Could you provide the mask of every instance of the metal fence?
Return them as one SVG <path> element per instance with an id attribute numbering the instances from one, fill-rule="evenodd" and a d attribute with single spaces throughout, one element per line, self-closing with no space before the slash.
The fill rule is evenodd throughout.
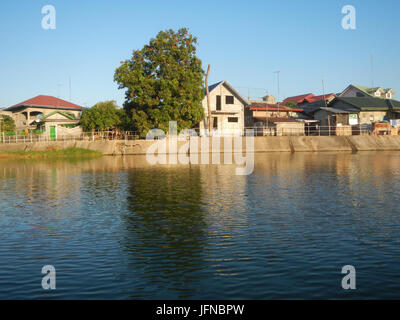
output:
<path id="1" fill-rule="evenodd" d="M 212 129 L 211 136 L 244 135 L 248 134 L 248 130 L 253 130 L 254 136 L 273 136 L 277 137 L 282 136 L 341 136 L 364 135 L 399 135 L 399 128 L 390 127 L 387 129 L 373 130 L 372 126 L 339 126 L 335 127 L 331 126 L 307 125 L 304 128 L 296 126 L 274 127 L 253 127 L 245 128 L 244 132 L 236 130 L 222 130 Z M 133 131 L 121 132 L 107 131 L 105 132 L 98 132 L 82 133 L 78 135 L 56 135 L 56 137 L 51 137 L 48 133 L 38 134 L 31 133 L 24 135 L 6 135 L 4 132 L 0 134 L 0 143 L 6 144 L 9 143 L 30 143 L 56 141 L 107 141 L 118 140 L 122 141 L 146 139 L 138 133 Z M 191 129 L 190 135 L 204 136 L 209 135 L 207 130 Z"/>
<path id="2" fill-rule="evenodd" d="M 366 135 L 399 135 L 399 128 L 389 126 L 386 128 L 373 129 L 375 128 L 371 125 L 364 125 L 342 126 L 331 126 L 309 125 L 305 125 L 304 128 L 296 126 L 272 127 L 262 127 L 248 128 L 254 130 L 254 135 L 257 136 L 343 136 Z"/>
<path id="3" fill-rule="evenodd" d="M 104 132 L 97 132 L 83 133 L 76 135 L 71 134 L 67 135 L 56 135 L 55 137 L 51 137 L 48 133 L 39 134 L 39 135 L 32 133 L 21 135 L 16 134 L 14 135 L 7 135 L 4 133 L 0 133 L 0 143 L 32 143 L 39 142 L 62 141 L 99 141 L 122 140 L 137 140 L 141 138 L 138 132 L 120 132 L 118 133 L 110 131 L 106 131 Z"/>

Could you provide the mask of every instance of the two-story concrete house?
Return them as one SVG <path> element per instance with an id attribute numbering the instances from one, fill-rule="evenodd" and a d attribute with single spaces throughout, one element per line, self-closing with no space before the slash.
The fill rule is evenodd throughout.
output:
<path id="1" fill-rule="evenodd" d="M 79 124 L 83 107 L 61 99 L 52 96 L 40 95 L 33 98 L 14 105 L 3 110 L 4 111 L 11 115 L 15 122 L 17 130 L 34 129 L 40 128 L 49 133 L 51 137 L 56 137 L 58 126 L 75 125 Z"/>
<path id="2" fill-rule="evenodd" d="M 248 104 L 247 100 L 240 95 L 227 81 L 222 81 L 209 86 L 211 117 L 211 123 L 212 131 L 221 135 L 228 134 L 244 134 L 245 109 Z M 206 94 L 202 102 L 204 110 L 205 116 L 204 120 L 199 123 L 200 130 L 204 129 L 208 131 L 208 113 L 207 96 Z"/>

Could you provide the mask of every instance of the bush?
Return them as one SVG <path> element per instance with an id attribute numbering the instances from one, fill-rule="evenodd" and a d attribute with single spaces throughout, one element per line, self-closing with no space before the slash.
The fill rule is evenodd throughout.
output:
<path id="1" fill-rule="evenodd" d="M 92 108 L 86 109 L 82 112 L 81 123 L 84 131 L 89 132 L 94 130 L 99 131 L 105 131 L 116 128 L 122 129 L 125 127 L 126 117 L 124 109 L 119 109 L 115 102 L 116 101 L 107 101 L 103 102 L 100 102 L 93 106 Z"/>
<path id="2" fill-rule="evenodd" d="M 14 131 L 16 127 L 15 124 L 14 120 L 9 116 L 7 115 L 0 115 L 0 123 L 1 131 L 4 132 Z"/>

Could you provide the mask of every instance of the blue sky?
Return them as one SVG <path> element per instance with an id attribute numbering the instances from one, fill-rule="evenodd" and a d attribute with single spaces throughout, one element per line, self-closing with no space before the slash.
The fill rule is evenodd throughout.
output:
<path id="1" fill-rule="evenodd" d="M 400 2 L 396 0 L 371 1 L 367 0 L 323 1 L 304 0 L 256 1 L 232 0 L 228 1 L 154 0 L 141 1 L 131 0 L 98 1 L 51 0 L 0 1 L 0 108 L 9 106 L 40 94 L 54 95 L 69 100 L 69 76 L 72 81 L 72 102 L 90 107 L 98 101 L 115 100 L 122 106 L 124 94 L 113 81 L 114 71 L 121 61 L 130 57 L 133 49 L 139 49 L 161 30 L 188 27 L 191 33 L 198 37 L 198 56 L 203 62 L 203 68 L 211 64 L 210 84 L 225 79 L 246 95 L 249 87 L 251 96 L 261 96 L 265 91 L 277 96 L 277 83 L 275 71 L 280 70 L 280 98 L 305 93 L 322 94 L 322 78 L 324 79 L 326 92 L 340 92 L 350 83 L 369 86 L 371 82 L 371 52 L 374 57 L 374 82 L 375 86 L 391 87 L 400 95 L 400 85 L 396 76 L 400 73 L 399 51 L 400 11 Z M 341 27 L 342 7 L 349 4 L 356 8 L 357 30 L 345 30 Z M 41 28 L 42 7 L 49 4 L 56 8 L 56 30 L 45 30 Z"/>

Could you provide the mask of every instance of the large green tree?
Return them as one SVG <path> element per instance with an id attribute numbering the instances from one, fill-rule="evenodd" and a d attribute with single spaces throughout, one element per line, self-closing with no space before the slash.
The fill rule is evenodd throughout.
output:
<path id="1" fill-rule="evenodd" d="M 85 109 L 82 114 L 81 123 L 83 130 L 88 132 L 95 130 L 99 131 L 103 131 L 115 128 L 126 129 L 125 127 L 127 122 L 125 112 L 123 109 L 119 109 L 115 102 L 116 101 L 106 101 L 104 102 L 100 102 L 95 105 L 91 108 Z"/>
<path id="2" fill-rule="evenodd" d="M 119 89 L 126 89 L 124 108 L 130 116 L 136 129 L 144 136 L 150 129 L 159 128 L 168 133 L 169 121 L 177 121 L 178 130 L 195 127 L 204 118 L 204 112 L 201 102 L 204 96 L 203 78 L 204 72 L 201 65 L 201 60 L 196 57 L 196 50 L 197 38 L 192 36 L 185 27 L 176 32 L 172 30 L 162 31 L 140 50 L 134 50 L 131 59 L 122 62 L 115 72 L 114 79 L 119 85 Z"/>
<path id="3" fill-rule="evenodd" d="M 3 131 L 14 131 L 16 127 L 13 118 L 7 115 L 0 115 L 0 130 Z"/>

